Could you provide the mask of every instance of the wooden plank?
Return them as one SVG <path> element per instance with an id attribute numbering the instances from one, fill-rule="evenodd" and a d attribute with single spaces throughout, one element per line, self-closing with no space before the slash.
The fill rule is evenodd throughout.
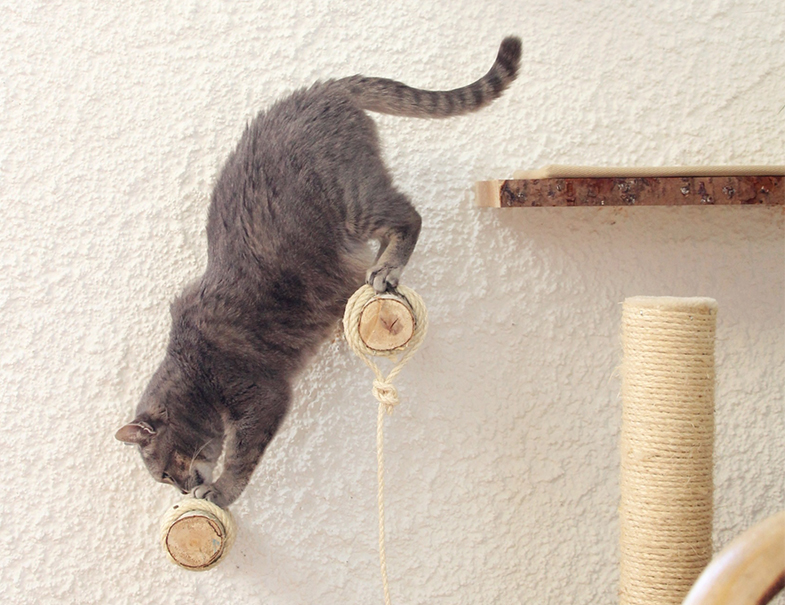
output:
<path id="1" fill-rule="evenodd" d="M 626 177 L 690 177 L 755 176 L 765 175 L 774 176 L 785 176 L 785 165 L 730 165 L 708 166 L 623 166 L 609 167 L 562 165 L 549 165 L 539 169 L 514 171 L 512 179 L 576 178 L 591 178 L 608 177 L 613 178 Z"/>
<path id="2" fill-rule="evenodd" d="M 755 205 L 762 206 L 785 205 L 785 176 L 776 175 L 720 176 L 579 177 L 571 178 L 516 179 L 477 182 L 476 188 L 478 205 L 488 207 L 520 207 L 671 206 L 698 205 L 706 206 L 729 205 Z"/>

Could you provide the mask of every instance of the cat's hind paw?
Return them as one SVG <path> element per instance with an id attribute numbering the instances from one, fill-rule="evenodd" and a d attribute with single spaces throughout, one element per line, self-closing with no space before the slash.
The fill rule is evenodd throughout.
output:
<path id="1" fill-rule="evenodd" d="M 395 289 L 398 285 L 402 271 L 402 267 L 391 267 L 382 265 L 382 266 L 373 267 L 368 273 L 366 280 L 367 284 L 373 287 L 376 293 L 382 293 L 391 289 Z"/>

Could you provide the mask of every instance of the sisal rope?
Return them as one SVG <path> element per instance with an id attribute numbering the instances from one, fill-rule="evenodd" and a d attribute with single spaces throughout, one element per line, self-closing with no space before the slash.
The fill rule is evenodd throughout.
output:
<path id="1" fill-rule="evenodd" d="M 716 300 L 705 298 L 636 297 L 625 300 L 622 315 L 622 390 L 620 538 L 620 605 L 679 605 L 709 561 L 712 553 L 714 396 L 714 344 L 717 308 Z"/>
<path id="2" fill-rule="evenodd" d="M 178 565 L 183 564 L 173 557 L 167 546 L 167 539 L 171 528 L 179 519 L 191 513 L 198 513 L 215 520 L 221 525 L 224 535 L 221 554 L 210 565 L 187 568 L 196 571 L 205 571 L 217 565 L 229 550 L 234 542 L 237 534 L 237 526 L 230 512 L 207 500 L 189 497 L 182 500 L 168 509 L 161 521 L 161 533 L 160 540 L 164 550 L 171 561 Z"/>
<path id="3" fill-rule="evenodd" d="M 404 286 L 398 286 L 396 292 L 411 309 L 415 323 L 413 335 L 407 344 L 395 350 L 382 352 L 369 348 L 360 337 L 359 329 L 360 319 L 367 304 L 377 295 L 372 287 L 364 284 L 347 302 L 343 320 L 344 332 L 350 348 L 370 367 L 374 374 L 373 393 L 379 403 L 377 418 L 377 469 L 378 489 L 377 493 L 379 522 L 379 546 L 380 566 L 385 604 L 391 605 L 386 560 L 384 517 L 384 439 L 383 430 L 385 413 L 390 415 L 400 400 L 397 391 L 392 382 L 413 355 L 424 339 L 427 329 L 427 310 L 422 300 L 416 292 Z M 383 356 L 390 358 L 394 363 L 392 370 L 385 376 L 371 357 Z"/>

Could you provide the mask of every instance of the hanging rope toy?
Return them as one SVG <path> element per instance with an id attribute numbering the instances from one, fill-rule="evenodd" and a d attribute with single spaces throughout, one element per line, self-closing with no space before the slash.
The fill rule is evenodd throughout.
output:
<path id="1" fill-rule="evenodd" d="M 205 571 L 217 565 L 229 551 L 235 539 L 237 531 L 235 522 L 230 512 L 209 501 L 195 498 L 185 498 L 170 508 L 162 519 L 161 532 L 161 543 L 169 559 L 176 564 L 191 571 Z"/>
<path id="2" fill-rule="evenodd" d="M 384 475 L 383 430 L 385 414 L 390 414 L 400 401 L 393 381 L 421 344 L 427 331 L 427 311 L 421 298 L 411 289 L 400 285 L 393 293 L 376 294 L 372 287 L 364 284 L 347 302 L 343 322 L 345 336 L 351 348 L 374 372 L 373 393 L 379 403 L 377 418 L 377 461 L 380 565 L 385 604 L 391 605 L 386 566 L 384 519 Z M 381 356 L 391 359 L 394 365 L 391 371 L 385 376 L 372 358 Z"/>

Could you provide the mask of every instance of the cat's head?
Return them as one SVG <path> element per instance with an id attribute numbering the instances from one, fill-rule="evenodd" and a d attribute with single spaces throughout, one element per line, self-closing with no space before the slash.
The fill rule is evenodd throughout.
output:
<path id="1" fill-rule="evenodd" d="M 114 437 L 128 444 L 137 445 L 147 469 L 155 480 L 172 485 L 183 493 L 187 493 L 201 484 L 211 482 L 215 461 L 209 459 L 205 452 L 213 452 L 209 442 L 187 448 L 183 446 L 171 426 L 164 423 L 155 423 L 144 417 L 138 417 L 133 421 L 120 428 Z"/>
<path id="2" fill-rule="evenodd" d="M 149 472 L 155 480 L 172 485 L 185 493 L 204 483 L 212 482 L 212 473 L 222 448 L 222 440 L 207 423 L 195 422 L 200 415 L 193 407 L 188 414 L 185 399 L 192 399 L 196 396 L 178 372 L 171 372 L 165 363 L 154 376 L 137 409 L 136 419 L 117 430 L 115 437 L 126 444 L 136 445 Z"/>

